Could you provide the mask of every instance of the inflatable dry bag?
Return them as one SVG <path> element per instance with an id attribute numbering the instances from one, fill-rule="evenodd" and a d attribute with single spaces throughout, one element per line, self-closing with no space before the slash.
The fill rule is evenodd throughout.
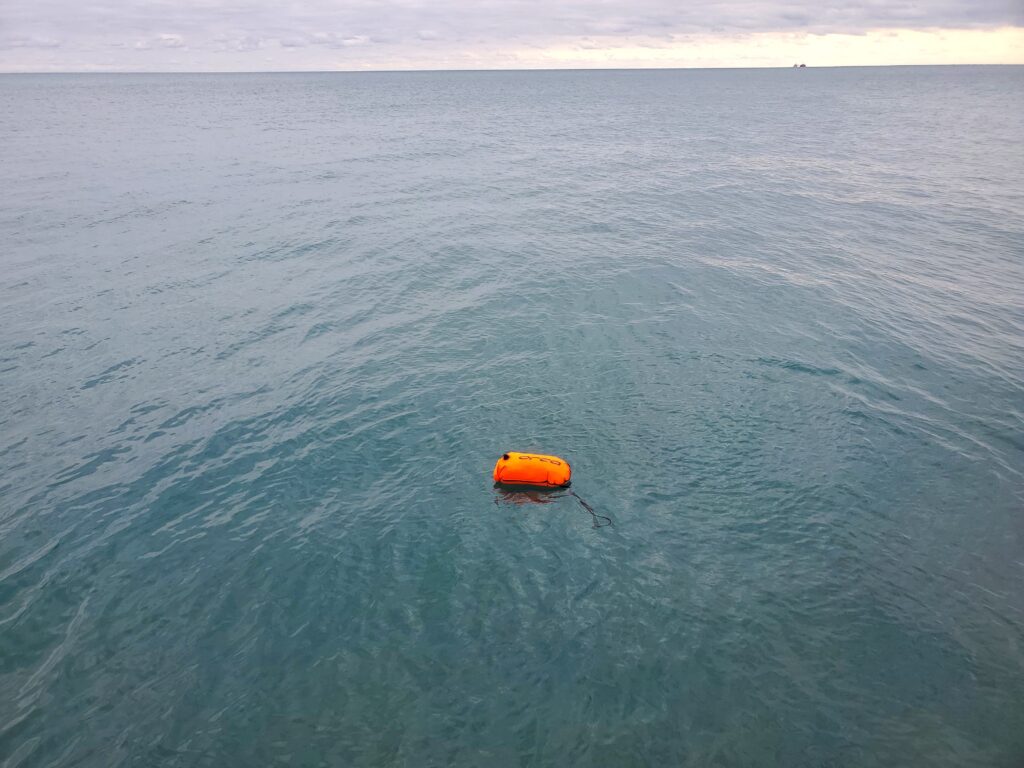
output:
<path id="1" fill-rule="evenodd" d="M 571 471 L 570 464 L 560 457 L 547 455 L 513 452 L 507 452 L 500 457 L 495 466 L 493 475 L 495 483 L 506 485 L 526 485 L 546 487 L 566 487 L 570 485 Z"/>

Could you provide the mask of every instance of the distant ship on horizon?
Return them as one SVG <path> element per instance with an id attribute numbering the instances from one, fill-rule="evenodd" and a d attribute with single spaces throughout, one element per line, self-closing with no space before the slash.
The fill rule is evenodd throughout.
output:
<path id="1" fill-rule="evenodd" d="M 798 64 L 794 63 L 796 64 L 793 64 L 793 68 L 806 68 L 806 64 L 802 63 Z"/>

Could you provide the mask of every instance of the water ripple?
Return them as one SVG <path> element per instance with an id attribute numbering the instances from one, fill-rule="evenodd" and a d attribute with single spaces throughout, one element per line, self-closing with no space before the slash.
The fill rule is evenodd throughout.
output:
<path id="1" fill-rule="evenodd" d="M 0 131 L 11 151 L 0 222 L 5 242 L 0 310 L 0 758 L 3 765 L 263 765 L 1011 765 L 1024 754 L 1024 581 L 1019 514 L 1024 498 L 1024 293 L 1020 121 L 1019 68 L 922 68 L 788 72 L 415 73 L 336 75 L 0 78 Z M 506 448 L 558 452 L 574 463 L 574 490 L 615 525 L 598 528 L 570 494 L 502 494 L 487 481 L 495 457 Z"/>

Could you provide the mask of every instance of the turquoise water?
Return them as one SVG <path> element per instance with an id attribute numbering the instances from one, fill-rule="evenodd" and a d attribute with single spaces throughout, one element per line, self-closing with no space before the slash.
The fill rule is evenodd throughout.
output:
<path id="1" fill-rule="evenodd" d="M 0 763 L 17 766 L 1018 766 L 1024 749 L 1024 67 L 836 70 L 0 77 Z M 575 491 L 615 525 L 599 528 L 571 496 L 501 496 L 490 485 L 493 461 L 508 449 L 558 453 L 573 462 Z"/>

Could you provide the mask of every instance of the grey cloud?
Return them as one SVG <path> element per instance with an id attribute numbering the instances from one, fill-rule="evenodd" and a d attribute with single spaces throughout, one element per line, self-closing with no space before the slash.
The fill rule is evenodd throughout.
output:
<path id="1" fill-rule="evenodd" d="M 538 0 L 439 0 L 428 4 L 418 0 L 300 0 L 287 4 L 272 0 L 103 0 L 91 4 L 74 0 L 0 0 L 0 16 L 16 27 L 25 26 L 24 34 L 40 34 L 40 29 L 112 35 L 129 31 L 150 33 L 161 28 L 178 34 L 234 31 L 261 36 L 294 39 L 319 32 L 326 33 L 418 39 L 423 31 L 502 37 L 512 34 L 567 35 L 608 34 L 656 34 L 665 30 L 696 33 L 712 31 L 780 31 L 808 28 L 824 31 L 852 31 L 911 23 L 929 27 L 957 27 L 1024 23 L 1024 4 L 1019 0 L 831 0 L 707 0 L 685 3 L 672 0 L 565 0 L 555 3 Z"/>
<path id="2" fill-rule="evenodd" d="M 250 52 L 258 50 L 264 46 L 265 42 L 262 38 L 249 35 L 237 36 L 223 35 L 219 35 L 213 39 L 213 50 L 221 52 L 227 51 L 236 52 Z"/>
<path id="3" fill-rule="evenodd" d="M 338 49 L 367 44 L 373 41 L 370 37 L 358 35 L 342 35 L 331 32 L 316 32 L 285 35 L 270 39 L 282 48 L 306 48 L 312 46 L 318 46 L 333 49 Z"/>
<path id="4" fill-rule="evenodd" d="M 27 48 L 57 48 L 61 46 L 61 41 L 53 38 L 25 36 L 14 36 L 12 37 L 0 37 L 0 49 Z"/>
<path id="5" fill-rule="evenodd" d="M 180 35 L 170 34 L 161 34 L 154 37 L 136 40 L 131 47 L 137 50 L 151 50 L 155 48 L 165 48 L 169 49 L 182 48 L 186 47 L 185 41 Z M 107 42 L 107 47 L 117 47 L 115 48 L 127 47 L 121 41 Z"/>

